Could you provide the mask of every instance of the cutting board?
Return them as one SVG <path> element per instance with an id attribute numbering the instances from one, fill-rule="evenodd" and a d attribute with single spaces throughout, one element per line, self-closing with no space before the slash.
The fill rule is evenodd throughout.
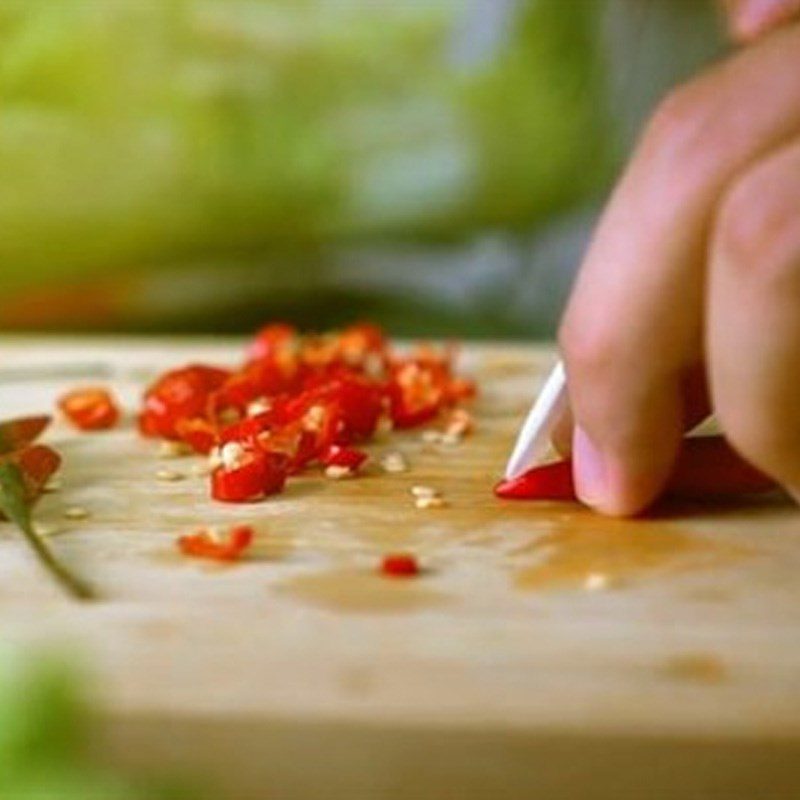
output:
<path id="1" fill-rule="evenodd" d="M 95 746 L 99 757 L 121 767 L 162 767 L 199 776 L 217 798 L 423 798 L 648 798 L 795 798 L 800 794 L 800 516 L 782 497 L 662 509 L 652 520 L 628 522 L 601 519 L 571 504 L 502 503 L 490 494 L 520 419 L 553 358 L 550 349 L 500 345 L 465 347 L 463 365 L 481 384 L 476 433 L 458 446 L 431 445 L 414 432 L 375 443 L 373 455 L 400 449 L 410 462 L 408 473 L 388 475 L 374 467 L 360 480 L 331 481 L 313 472 L 290 482 L 285 495 L 238 508 L 213 503 L 192 459 L 160 461 L 155 444 L 135 436 L 131 412 L 117 432 L 79 436 L 57 423 L 46 437 L 65 455 L 61 490 L 46 496 L 36 511 L 56 550 L 96 586 L 102 600 L 89 605 L 67 601 L 40 571 L 8 524 L 0 526 L 0 628 L 4 639 L 66 647 L 87 664 L 103 714 Z M 79 383 L 109 383 L 133 413 L 144 383 L 161 369 L 191 360 L 234 362 L 241 344 L 221 341 L 9 339 L 0 341 L 0 407 L 3 416 L 50 410 L 58 393 Z M 239 522 L 254 523 L 259 538 L 252 558 L 233 567 L 182 558 L 175 549 L 175 537 L 200 525 Z M 381 553 L 400 548 L 417 552 L 426 570 L 417 580 L 387 580 L 374 572 Z M 447 499 L 447 508 L 417 510 L 408 491 L 417 484 L 433 486 Z M 90 513 L 85 520 L 66 520 L 64 510 L 78 505 Z M 166 467 L 183 479 L 166 483 L 155 476 Z"/>

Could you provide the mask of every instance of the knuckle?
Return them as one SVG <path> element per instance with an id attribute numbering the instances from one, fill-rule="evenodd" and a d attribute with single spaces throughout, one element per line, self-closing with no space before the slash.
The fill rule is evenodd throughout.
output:
<path id="1" fill-rule="evenodd" d="M 648 157 L 666 161 L 667 165 L 680 163 L 684 170 L 691 168 L 703 173 L 707 164 L 714 163 L 720 152 L 719 148 L 709 146 L 709 141 L 715 141 L 719 120 L 715 103 L 708 101 L 713 96 L 708 77 L 703 76 L 675 89 L 660 102 L 645 131 L 643 146 Z"/>
<path id="2" fill-rule="evenodd" d="M 559 329 L 558 339 L 560 350 L 571 373 L 578 373 L 578 377 L 591 378 L 604 374 L 612 364 L 618 361 L 618 349 L 609 331 L 599 331 L 585 325 L 573 324 L 567 319 Z"/>
<path id="3" fill-rule="evenodd" d="M 780 189 L 785 177 L 774 170 L 757 170 L 741 178 L 729 191 L 719 207 L 714 232 L 714 245 L 728 268 L 751 274 L 768 281 L 800 277 L 800 218 L 797 213 L 797 204 Z"/>

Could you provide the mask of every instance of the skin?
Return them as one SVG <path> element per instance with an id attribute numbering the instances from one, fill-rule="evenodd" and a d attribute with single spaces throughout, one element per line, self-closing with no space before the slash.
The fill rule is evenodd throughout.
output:
<path id="1" fill-rule="evenodd" d="M 563 319 L 559 339 L 568 374 L 571 414 L 562 421 L 556 443 L 573 454 L 578 497 L 602 513 L 623 517 L 640 512 L 661 493 L 677 457 L 683 434 L 713 410 L 726 436 L 738 453 L 800 498 L 800 158 L 800 0 L 725 0 L 723 6 L 733 38 L 742 45 L 724 61 L 677 89 L 663 101 L 651 119 L 599 222 Z"/>

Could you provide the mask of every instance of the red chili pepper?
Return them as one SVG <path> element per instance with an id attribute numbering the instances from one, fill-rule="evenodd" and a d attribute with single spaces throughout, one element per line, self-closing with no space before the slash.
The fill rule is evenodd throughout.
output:
<path id="1" fill-rule="evenodd" d="M 566 460 L 531 469 L 521 476 L 511 480 L 504 480 L 497 484 L 494 491 L 497 496 L 504 499 L 527 499 L 573 501 L 576 497 L 572 473 L 572 464 L 570 460 Z"/>
<path id="2" fill-rule="evenodd" d="M 219 418 L 226 410 L 233 409 L 244 415 L 249 404 L 261 398 L 268 397 L 273 398 L 278 395 L 297 391 L 302 377 L 297 362 L 279 364 L 263 361 L 256 361 L 245 366 L 242 370 L 231 375 L 209 398 L 207 410 L 208 416 L 213 419 Z"/>
<path id="3" fill-rule="evenodd" d="M 208 455 L 219 442 L 219 436 L 215 426 L 203 418 L 194 418 L 192 419 L 177 419 L 174 425 L 175 431 L 178 438 L 198 454 Z"/>
<path id="4" fill-rule="evenodd" d="M 245 525 L 239 525 L 233 527 L 221 537 L 214 536 L 209 529 L 202 529 L 193 534 L 181 536 L 177 541 L 178 547 L 184 555 L 222 561 L 234 561 L 240 559 L 243 554 L 252 544 L 254 537 L 254 532 L 252 527 Z"/>
<path id="5" fill-rule="evenodd" d="M 298 334 L 295 328 L 287 324 L 281 323 L 272 323 L 259 330 L 247 350 L 247 356 L 250 361 L 268 360 L 273 359 L 283 352 L 296 350 L 298 339 Z"/>
<path id="6" fill-rule="evenodd" d="M 170 439 L 180 439 L 177 429 L 178 421 L 205 417 L 209 396 L 225 382 L 230 374 L 229 371 L 203 365 L 192 365 L 165 373 L 145 394 L 144 408 L 140 418 L 140 431 L 147 436 L 155 436 Z"/>
<path id="7" fill-rule="evenodd" d="M 339 356 L 344 363 L 353 367 L 364 367 L 369 357 L 376 355 L 384 359 L 387 348 L 387 343 L 383 331 L 377 326 L 367 323 L 358 323 L 343 330 L 339 335 L 338 340 Z"/>
<path id="8" fill-rule="evenodd" d="M 282 491 L 287 475 L 286 460 L 275 454 L 271 454 L 256 450 L 246 451 L 240 465 L 230 469 L 223 466 L 218 467 L 211 473 L 211 493 L 213 498 L 219 501 L 237 503 L 255 501 Z"/>
<path id="9" fill-rule="evenodd" d="M 436 417 L 443 405 L 445 394 L 446 375 L 439 364 L 416 361 L 406 361 L 393 366 L 393 373 L 388 388 L 391 416 L 395 428 L 400 429 L 412 428 L 427 422 Z"/>
<path id="10" fill-rule="evenodd" d="M 732 450 L 722 436 L 690 437 L 685 440 L 672 475 L 664 492 L 665 496 L 688 498 L 720 497 L 768 492 L 775 489 L 777 485 L 774 481 L 746 462 Z M 505 499 L 522 499 L 571 501 L 576 499 L 570 459 L 532 469 L 517 479 L 501 481 L 495 488 L 495 495 Z"/>
<path id="11" fill-rule="evenodd" d="M 417 576 L 420 572 L 420 566 L 415 556 L 407 553 L 392 553 L 384 556 L 380 565 L 380 573 L 386 576 L 396 578 L 405 578 Z"/>
<path id="12" fill-rule="evenodd" d="M 118 406 L 109 391 L 103 388 L 92 387 L 76 389 L 62 396 L 58 402 L 58 406 L 70 422 L 76 427 L 84 431 L 106 430 L 115 426 L 119 420 L 120 414 Z"/>
<path id="13" fill-rule="evenodd" d="M 275 426 L 275 416 L 273 412 L 270 411 L 252 416 L 226 427 L 220 432 L 219 439 L 221 443 L 233 442 L 250 443 L 256 442 L 261 434 Z"/>
<path id="14" fill-rule="evenodd" d="M 368 454 L 360 450 L 350 447 L 338 445 L 333 445 L 321 456 L 322 465 L 345 467 L 354 472 L 358 470 L 368 458 Z"/>
<path id="15" fill-rule="evenodd" d="M 373 436 L 384 413 L 388 412 L 395 427 L 406 428 L 428 422 L 446 408 L 473 394 L 474 384 L 452 375 L 453 349 L 420 348 L 410 357 L 396 358 L 391 352 L 381 329 L 367 324 L 352 325 L 339 333 L 302 336 L 291 326 L 280 324 L 263 327 L 248 350 L 248 361 L 234 372 L 196 364 L 166 373 L 147 391 L 139 425 L 144 435 L 183 440 L 199 453 L 208 453 L 215 446 L 233 442 L 243 445 L 250 454 L 239 475 L 228 475 L 232 470 L 217 470 L 212 481 L 214 497 L 238 501 L 256 498 L 281 486 L 286 474 L 294 474 L 313 462 L 332 458 L 354 463 L 353 456 L 329 455 L 334 444 L 346 449 Z M 263 482 L 265 466 L 252 462 L 258 452 L 279 465 L 280 479 Z M 254 403 L 262 404 L 269 410 L 253 415 Z"/>
<path id="16" fill-rule="evenodd" d="M 43 431 L 47 428 L 51 421 L 51 416 L 35 416 L 33 417 L 19 418 L 0 423 L 0 454 L 8 453 L 26 446 L 36 440 Z"/>

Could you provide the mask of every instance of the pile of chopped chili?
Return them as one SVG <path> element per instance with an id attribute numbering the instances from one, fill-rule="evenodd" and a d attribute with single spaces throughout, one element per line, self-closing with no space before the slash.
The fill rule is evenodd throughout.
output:
<path id="1" fill-rule="evenodd" d="M 143 435 L 182 443 L 212 459 L 211 496 L 225 502 L 251 502 L 281 491 L 287 478 L 316 463 L 327 467 L 331 477 L 355 474 L 367 457 L 357 446 L 369 440 L 379 428 L 407 429 L 428 423 L 474 396 L 475 384 L 453 373 L 453 349 L 440 351 L 424 346 L 404 356 L 392 351 L 382 330 L 370 324 L 358 324 L 336 333 L 304 336 L 287 324 L 273 324 L 261 329 L 248 347 L 244 363 L 235 370 L 195 363 L 166 373 L 147 390 L 138 424 Z"/>

